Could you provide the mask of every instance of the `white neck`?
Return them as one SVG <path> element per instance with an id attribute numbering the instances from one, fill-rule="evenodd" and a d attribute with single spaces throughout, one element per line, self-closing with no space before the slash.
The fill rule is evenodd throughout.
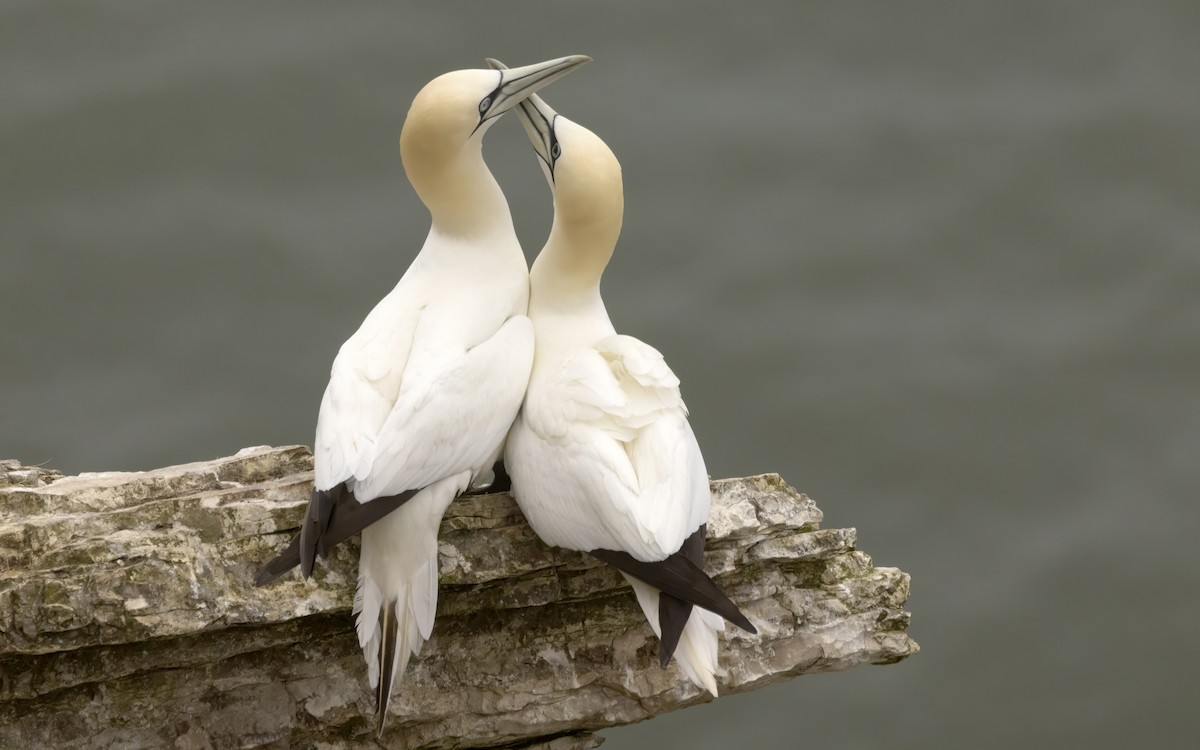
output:
<path id="1" fill-rule="evenodd" d="M 581 346 L 588 346 L 605 337 L 615 333 L 600 292 L 598 275 L 590 276 L 582 274 L 567 261 L 574 253 L 558 253 L 552 243 L 548 243 L 535 262 L 530 272 L 529 316 L 534 324 L 536 337 L 535 364 L 553 360 L 554 356 L 566 350 Z"/>
<path id="2" fill-rule="evenodd" d="M 436 178 L 430 180 L 426 189 L 417 191 L 430 211 L 434 228 L 447 235 L 470 237 L 488 236 L 501 232 L 515 234 L 508 204 L 502 190 L 483 160 L 477 144 L 475 148 L 468 147 L 459 157 L 440 171 Z"/>
<path id="3" fill-rule="evenodd" d="M 511 216 L 504 194 L 482 158 L 482 132 L 475 134 L 464 143 L 446 142 L 444 133 L 440 138 L 423 138 L 411 134 L 407 125 L 400 144 L 406 173 L 417 194 L 430 212 L 435 230 L 447 236 L 470 237 L 485 237 L 500 232 L 514 233 Z"/>

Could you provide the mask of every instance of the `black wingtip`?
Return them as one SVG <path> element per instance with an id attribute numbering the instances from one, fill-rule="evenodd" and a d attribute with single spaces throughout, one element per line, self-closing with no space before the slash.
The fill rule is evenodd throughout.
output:
<path id="1" fill-rule="evenodd" d="M 664 668 L 668 665 L 677 647 L 692 611 L 693 605 L 663 591 L 659 599 L 659 627 L 660 633 L 659 656 L 660 666 Z"/>
<path id="2" fill-rule="evenodd" d="M 663 591 L 659 600 L 659 624 L 661 633 L 659 651 L 660 666 L 664 668 L 668 665 L 677 647 L 692 611 L 694 605 Z M 699 528 L 686 538 L 677 553 L 690 560 L 699 567 L 703 568 L 704 549 L 707 525 L 702 523 Z"/>
<path id="3" fill-rule="evenodd" d="M 741 629 L 752 635 L 757 635 L 758 633 L 757 629 L 745 615 L 739 610 L 737 612 L 737 618 L 727 618 L 732 623 Z"/>
<path id="4" fill-rule="evenodd" d="M 282 573 L 278 573 L 272 570 L 268 564 L 261 569 L 254 580 L 254 587 L 264 587 L 278 580 L 282 575 Z"/>
<path id="5" fill-rule="evenodd" d="M 299 562 L 302 575 L 305 579 L 311 578 L 319 545 L 328 527 L 334 506 L 334 499 L 332 491 L 322 491 L 314 490 L 308 506 L 305 519 L 300 531 Z"/>
<path id="6" fill-rule="evenodd" d="M 663 560 L 650 562 L 640 561 L 623 551 L 597 549 L 588 552 L 593 556 L 662 591 L 715 613 L 750 633 L 757 633 L 753 625 L 712 579 L 708 577 L 700 566 L 678 552 Z"/>
<path id="7" fill-rule="evenodd" d="M 299 563 L 300 536 L 298 533 L 289 545 L 277 556 L 263 566 L 258 573 L 255 580 L 255 586 L 260 587 L 268 585 L 276 581 L 293 568 Z"/>
<path id="8" fill-rule="evenodd" d="M 731 600 L 720 590 L 712 579 L 708 579 L 721 598 L 723 606 L 719 608 L 706 607 L 702 602 L 698 605 L 709 609 L 741 629 L 751 634 L 757 635 L 757 629 L 735 603 Z"/>
<path id="9" fill-rule="evenodd" d="M 268 585 L 298 565 L 304 579 L 311 578 L 317 557 L 327 557 L 336 546 L 392 512 L 416 495 L 420 490 L 409 490 L 396 495 L 380 497 L 366 503 L 359 503 L 352 492 L 342 483 L 327 491 L 313 491 L 300 532 L 282 553 L 262 567 L 255 580 L 255 586 Z"/>
<path id="10" fill-rule="evenodd" d="M 700 606 L 722 616 L 730 622 L 743 630 L 752 634 L 757 634 L 757 629 L 737 606 L 703 570 L 701 566 L 687 558 L 683 558 L 684 563 L 693 569 L 691 574 L 701 581 L 700 588 L 706 589 L 708 604 L 704 601 L 692 601 L 696 606 Z"/>

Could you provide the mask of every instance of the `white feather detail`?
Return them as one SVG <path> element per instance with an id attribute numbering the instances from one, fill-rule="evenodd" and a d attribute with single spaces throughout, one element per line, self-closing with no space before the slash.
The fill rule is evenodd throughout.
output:
<path id="1" fill-rule="evenodd" d="M 699 607 L 693 607 L 672 659 L 688 679 L 714 696 L 718 695 L 716 676 L 724 674 L 718 664 L 718 633 L 723 632 L 726 626 L 722 617 Z M 660 592 L 651 586 L 625 574 L 626 579 L 633 588 L 639 604 L 655 635 L 661 638 L 661 628 L 658 617 Z"/>
<path id="2" fill-rule="evenodd" d="M 555 217 L 549 238 L 530 270 L 530 316 L 536 330 L 536 359 L 524 405 L 508 437 L 504 456 L 517 502 L 536 533 L 548 544 L 584 551 L 605 549 L 625 552 L 644 562 L 660 561 L 680 550 L 686 538 L 707 521 L 710 503 L 707 472 L 679 390 L 679 381 L 656 349 L 632 337 L 616 335 L 598 287 L 620 232 L 624 205 L 619 164 L 609 148 L 593 132 L 557 115 L 552 128 L 563 147 L 560 173 L 550 183 L 555 196 Z M 675 659 L 693 682 L 716 695 L 716 634 L 725 625 L 718 616 L 695 608 L 684 626 Z M 658 591 L 631 579 L 650 624 L 658 634 Z M 536 133 L 528 110 L 519 109 L 530 134 Z M 535 98 L 530 101 L 541 111 L 549 107 Z"/>
<path id="3" fill-rule="evenodd" d="M 431 635 L 437 604 L 437 532 L 442 516 L 452 500 L 468 486 L 471 472 L 464 472 L 431 485 L 397 510 L 363 531 L 359 570 L 359 583 L 354 605 L 357 633 L 368 667 L 368 678 L 372 687 L 378 686 L 381 671 L 380 652 L 383 634 L 380 629 L 381 609 L 389 602 L 393 603 L 397 627 L 397 642 L 393 657 L 393 676 L 397 682 L 403 675 L 410 657 L 419 653 L 424 641 Z"/>
<path id="4" fill-rule="evenodd" d="M 422 308 L 420 299 L 414 299 L 414 271 L 411 267 L 395 288 L 376 305 L 357 330 L 341 347 L 332 365 L 330 379 L 321 402 L 314 442 L 315 487 L 320 490 L 326 490 L 352 477 L 365 475 L 371 465 L 376 435 L 397 399 Z"/>
<path id="5" fill-rule="evenodd" d="M 354 334 L 343 344 L 332 366 L 330 381 L 322 399 L 314 442 L 315 486 L 324 491 L 346 480 L 357 480 L 359 501 L 424 486 L 469 467 L 477 470 L 502 442 L 523 397 L 533 359 L 533 330 L 526 316 L 529 275 L 514 237 L 507 249 L 499 239 L 496 247 L 478 248 L 431 231 L 427 244 L 394 289 L 377 304 Z"/>
<path id="6" fill-rule="evenodd" d="M 611 335 L 590 346 L 565 350 L 558 358 L 540 362 L 533 373 L 523 409 L 509 435 L 505 461 L 513 478 L 516 497 L 535 531 L 548 543 L 585 551 L 598 548 L 624 550 L 642 560 L 660 560 L 679 549 L 684 539 L 707 520 L 710 502 L 707 473 L 699 447 L 689 425 L 676 378 L 657 350 L 629 336 Z"/>
<path id="7" fill-rule="evenodd" d="M 533 328 L 527 316 L 513 316 L 484 341 L 436 364 L 429 363 L 405 379 L 405 393 L 379 429 L 370 474 L 355 480 L 355 491 L 360 498 L 368 499 L 426 485 L 469 467 L 475 471 L 491 469 L 486 463 L 502 443 L 516 415 L 527 384 L 533 357 Z"/>

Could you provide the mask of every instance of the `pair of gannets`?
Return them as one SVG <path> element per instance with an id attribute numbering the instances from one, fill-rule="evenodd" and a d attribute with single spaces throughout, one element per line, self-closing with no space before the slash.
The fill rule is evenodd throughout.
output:
<path id="1" fill-rule="evenodd" d="M 376 697 L 376 728 L 382 732 L 393 683 L 432 632 L 438 586 L 437 537 L 439 522 L 451 501 L 488 475 L 502 454 L 514 496 L 535 532 L 549 544 L 590 553 L 624 573 L 660 643 L 660 663 L 666 667 L 673 653 L 687 677 L 716 696 L 717 636 L 726 619 L 753 633 L 754 627 L 702 570 L 704 535 L 711 497 L 704 462 L 686 415 L 677 380 L 658 351 L 634 338 L 616 334 L 600 296 L 599 281 L 615 247 L 623 217 L 622 171 L 602 139 L 552 110 L 535 92 L 591 59 L 573 56 L 513 69 L 489 59 L 492 70 L 453 71 L 428 83 L 413 101 L 399 140 L 406 174 L 433 218 L 429 235 L 409 270 L 339 350 L 320 408 L 314 450 L 315 488 L 302 529 L 287 549 L 263 568 L 257 584 L 270 583 L 298 564 L 308 578 L 316 557 L 357 532 L 363 533 L 355 610 L 358 634 Z M 516 109 L 552 188 L 555 215 L 547 243 L 528 271 L 504 195 L 482 159 L 482 135 L 509 109 Z"/>

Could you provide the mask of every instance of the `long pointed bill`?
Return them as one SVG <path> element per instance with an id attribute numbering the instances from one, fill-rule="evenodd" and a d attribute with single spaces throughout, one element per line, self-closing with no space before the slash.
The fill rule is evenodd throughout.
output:
<path id="1" fill-rule="evenodd" d="M 575 55 L 517 68 L 502 70 L 500 84 L 491 96 L 491 102 L 482 120 L 485 121 L 501 115 L 541 89 L 578 67 L 590 61 L 590 57 L 583 55 Z"/>
<path id="2" fill-rule="evenodd" d="M 539 95 L 531 94 L 518 105 L 517 114 L 537 154 L 546 165 L 552 181 L 555 156 L 553 152 L 556 139 L 553 128 L 554 120 L 558 115 Z M 507 76 L 512 72 L 501 62 L 492 58 L 486 58 L 485 62 L 493 69 L 501 71 Z"/>

